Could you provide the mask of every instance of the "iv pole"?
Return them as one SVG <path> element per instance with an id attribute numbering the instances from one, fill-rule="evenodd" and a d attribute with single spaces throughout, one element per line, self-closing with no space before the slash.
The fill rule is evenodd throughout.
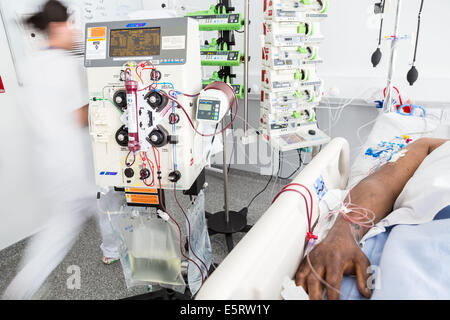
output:
<path id="1" fill-rule="evenodd" d="M 395 109 L 392 104 L 393 90 L 393 80 L 396 67 L 396 63 L 398 39 L 399 32 L 400 20 L 402 0 L 398 0 L 396 16 L 394 36 L 395 37 L 392 41 L 391 47 L 391 51 L 389 69 L 387 86 L 387 90 L 386 97 L 384 101 L 383 110 L 385 112 L 391 112 Z"/>
<path id="2" fill-rule="evenodd" d="M 245 92 L 244 97 L 244 137 L 247 138 L 248 134 L 248 126 L 249 128 L 248 119 L 249 121 L 248 104 L 249 101 L 248 94 L 251 90 L 248 88 L 249 78 L 248 73 L 249 75 L 249 28 L 250 20 L 249 22 L 250 10 L 250 0 L 245 0 L 245 9 L 244 13 L 245 17 L 244 28 L 244 85 L 243 83 Z"/>
<path id="3" fill-rule="evenodd" d="M 247 218 L 248 208 L 244 208 L 238 212 L 229 210 L 229 191 L 227 159 L 226 134 L 226 130 L 222 131 L 223 153 L 223 167 L 224 189 L 224 211 L 219 212 L 212 214 L 207 212 L 208 227 L 210 235 L 219 234 L 225 234 L 228 252 L 231 252 L 234 247 L 233 236 L 234 233 L 242 232 L 247 233 L 251 228 L 251 226 L 247 224 Z M 245 44 L 244 63 L 245 61 L 244 79 L 245 119 L 244 130 L 248 130 L 248 91 L 247 87 L 248 83 L 248 57 L 249 35 L 248 31 L 249 19 L 249 0 L 245 0 L 245 28 L 244 32 Z M 220 0 L 219 4 L 223 5 L 228 9 L 232 8 L 231 4 L 231 0 Z M 225 38 L 230 39 L 232 31 L 224 31 L 222 35 Z M 222 128 L 226 127 L 224 118 L 222 121 Z M 231 71 L 226 66 L 228 73 L 231 73 Z"/>

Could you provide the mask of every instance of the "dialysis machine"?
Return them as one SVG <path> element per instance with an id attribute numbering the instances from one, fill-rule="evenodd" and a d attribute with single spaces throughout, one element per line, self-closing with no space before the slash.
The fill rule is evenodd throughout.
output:
<path id="1" fill-rule="evenodd" d="M 103 187 L 116 187 L 125 189 L 128 204 L 135 205 L 158 206 L 159 201 L 157 189 L 166 189 L 189 190 L 204 168 L 206 161 L 203 154 L 203 141 L 194 131 L 200 127 L 196 120 L 198 96 L 202 88 L 200 49 L 200 41 L 188 39 L 199 39 L 199 29 L 198 22 L 189 18 L 173 18 L 139 21 L 123 21 L 92 23 L 86 25 L 86 43 L 85 62 L 88 72 L 90 102 L 89 109 L 89 125 L 94 154 L 96 185 Z M 202 100 L 202 111 L 209 106 L 218 110 L 210 110 L 210 114 L 219 112 L 217 104 L 206 104 Z M 214 116 L 208 121 L 219 121 L 218 116 Z"/>

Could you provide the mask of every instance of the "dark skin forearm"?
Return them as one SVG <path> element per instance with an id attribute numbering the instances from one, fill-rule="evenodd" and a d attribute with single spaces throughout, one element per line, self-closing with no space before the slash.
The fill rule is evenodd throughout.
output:
<path id="1" fill-rule="evenodd" d="M 405 148 L 409 151 L 395 163 L 388 163 L 383 166 L 375 173 L 362 180 L 359 184 L 352 189 L 350 193 L 350 197 L 346 197 L 346 203 L 350 201 L 360 207 L 371 210 L 375 215 L 375 224 L 392 212 L 395 202 L 407 183 L 411 178 L 426 157 L 437 148 L 447 141 L 442 139 L 423 138 L 412 143 Z M 368 232 L 369 228 L 361 228 L 359 236 L 362 237 Z M 338 220 L 345 220 L 341 215 Z M 349 216 L 353 215 L 350 212 Z"/>
<path id="2" fill-rule="evenodd" d="M 359 227 L 354 235 L 352 232 L 351 223 L 340 215 L 326 237 L 309 254 L 311 263 L 317 273 L 331 286 L 337 290 L 327 288 L 328 299 L 339 299 L 339 289 L 344 274 L 357 276 L 358 289 L 365 297 L 371 297 L 371 292 L 367 287 L 367 280 L 369 276 L 367 269 L 370 263 L 355 240 L 355 235 L 359 240 L 368 232 L 369 228 Z M 375 173 L 364 179 L 350 191 L 350 197 L 346 197 L 346 202 L 350 202 L 357 206 L 372 211 L 375 215 L 375 224 L 386 217 L 392 210 L 396 200 L 407 183 L 427 156 L 448 140 L 423 138 L 407 146 L 407 153 L 396 162 L 385 164 Z M 323 285 L 313 272 L 305 259 L 301 264 L 296 275 L 296 284 L 304 287 L 309 294 L 311 299 L 322 299 Z M 348 216 L 357 215 L 353 211 Z"/>

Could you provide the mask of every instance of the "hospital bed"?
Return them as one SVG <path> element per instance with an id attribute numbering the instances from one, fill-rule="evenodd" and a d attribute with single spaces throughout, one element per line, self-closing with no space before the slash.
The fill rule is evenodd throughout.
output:
<path id="1" fill-rule="evenodd" d="M 297 193 L 288 192 L 281 195 L 213 273 L 196 296 L 198 300 L 208 299 L 217 300 L 235 299 L 240 300 L 276 300 L 281 299 L 282 283 L 286 277 L 293 279 L 304 254 L 307 225 L 305 202 Z M 364 155 L 366 149 L 384 140 L 388 141 L 398 135 L 410 135 L 414 140 L 423 137 L 431 137 L 450 138 L 450 127 L 433 118 L 407 117 L 394 113 L 381 113 L 374 125 L 373 129 L 350 170 L 349 151 L 349 144 L 344 138 L 337 138 L 331 141 L 310 163 L 296 178 L 292 183 L 301 183 L 313 191 L 313 222 L 317 221 L 319 214 L 319 194 L 314 186 L 318 183 L 329 190 L 334 189 L 347 189 L 355 185 L 366 176 L 373 165 Z"/>
<path id="2" fill-rule="evenodd" d="M 303 256 L 304 244 L 307 231 L 307 221 L 304 201 L 298 194 L 291 192 L 282 194 L 212 274 L 198 294 L 196 299 L 225 300 L 229 299 L 248 300 L 260 299 L 265 300 L 281 299 L 281 286 L 285 276 L 293 278 Z M 299 175 L 294 181 L 303 184 L 312 191 L 316 182 L 320 181 L 328 188 L 346 188 L 349 176 L 349 146 L 347 140 L 340 138 L 336 138 L 327 145 L 310 163 Z M 318 198 L 317 193 L 313 191 L 313 221 L 318 218 Z"/>

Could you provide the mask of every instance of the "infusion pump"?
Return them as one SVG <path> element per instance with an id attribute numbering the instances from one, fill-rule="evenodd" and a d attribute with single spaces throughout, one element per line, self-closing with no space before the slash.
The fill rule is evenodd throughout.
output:
<path id="1" fill-rule="evenodd" d="M 189 190 L 205 166 L 202 138 L 196 134 L 192 126 L 198 126 L 196 119 L 197 94 L 202 90 L 202 79 L 199 41 L 189 41 L 189 39 L 199 39 L 199 25 L 193 18 L 170 18 L 153 20 L 104 22 L 86 24 L 86 35 L 85 64 L 87 68 L 90 100 L 89 111 L 89 124 L 95 164 L 96 184 L 102 187 L 120 187 L 128 191 L 134 188 L 144 188 Z M 178 102 L 182 109 L 174 101 Z"/>

